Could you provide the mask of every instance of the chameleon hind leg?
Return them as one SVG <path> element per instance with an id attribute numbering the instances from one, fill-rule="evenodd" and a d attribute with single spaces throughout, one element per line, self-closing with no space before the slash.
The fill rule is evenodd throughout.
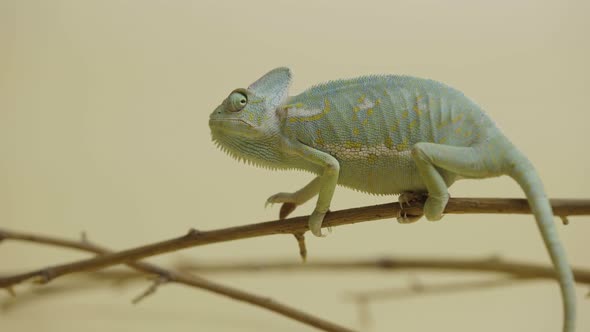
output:
<path id="1" fill-rule="evenodd" d="M 486 157 L 482 150 L 475 147 L 460 147 L 431 143 L 420 142 L 414 145 L 412 149 L 412 157 L 416 164 L 421 177 L 428 191 L 428 197 L 424 206 L 424 214 L 428 220 L 433 221 L 440 220 L 449 198 L 448 190 L 448 186 L 438 169 L 442 169 L 460 176 L 478 178 L 492 176 L 485 166 Z"/>
<path id="2" fill-rule="evenodd" d="M 303 204 L 318 194 L 320 190 L 320 177 L 315 178 L 301 189 L 295 192 L 291 193 L 287 193 L 283 192 L 275 194 L 269 197 L 266 202 L 265 206 L 276 203 L 282 203 L 279 215 L 279 219 L 285 219 L 290 213 L 294 211 L 296 207 Z"/>

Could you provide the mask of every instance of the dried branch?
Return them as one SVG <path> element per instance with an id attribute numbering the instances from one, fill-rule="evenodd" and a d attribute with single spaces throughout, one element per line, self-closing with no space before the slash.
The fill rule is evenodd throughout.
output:
<path id="1" fill-rule="evenodd" d="M 402 258 L 397 256 L 377 259 L 320 260 L 303 264 L 288 261 L 242 262 L 231 262 L 210 264 L 195 263 L 184 261 L 175 265 L 175 269 L 180 271 L 204 273 L 249 272 L 287 271 L 292 272 L 316 271 L 333 272 L 369 270 L 389 270 L 393 271 L 406 270 L 420 270 L 486 272 L 510 274 L 513 278 L 545 279 L 556 279 L 554 268 L 550 266 L 502 259 L 495 257 L 479 259 L 467 259 L 414 257 Z M 573 271 L 576 282 L 583 284 L 590 284 L 590 269 L 578 268 L 574 267 Z"/>
<path id="2" fill-rule="evenodd" d="M 160 286 L 170 282 L 170 280 L 166 277 L 161 276 L 157 278 L 156 278 L 150 286 L 143 292 L 134 298 L 132 301 L 133 304 L 137 304 L 149 296 L 154 294 Z"/>
<path id="3" fill-rule="evenodd" d="M 400 299 L 419 295 L 436 294 L 453 293 L 478 289 L 493 288 L 505 286 L 514 284 L 515 282 L 528 281 L 532 280 L 531 278 L 510 276 L 496 279 L 465 282 L 449 282 L 440 284 L 426 285 L 418 281 L 413 280 L 409 287 L 403 288 L 377 289 L 365 291 L 360 291 L 347 294 L 346 298 L 356 302 L 365 303 L 380 300 Z"/>
<path id="4" fill-rule="evenodd" d="M 21 274 L 0 278 L 0 287 L 8 287 L 29 279 L 34 278 L 46 283 L 56 278 L 67 274 L 104 268 L 109 266 L 131 262 L 156 255 L 191 247 L 221 242 L 278 234 L 295 234 L 307 231 L 307 216 L 253 224 L 210 231 L 202 231 L 192 230 L 186 235 L 155 243 L 97 257 L 45 268 Z M 530 214 L 530 209 L 525 199 L 463 198 L 451 198 L 444 212 L 448 214 L 455 213 L 459 214 L 474 213 L 522 214 Z M 332 227 L 363 222 L 396 217 L 400 212 L 400 207 L 398 203 L 387 204 L 336 211 L 328 213 L 325 218 L 323 227 Z M 590 200 L 555 199 L 550 201 L 556 216 L 590 215 Z M 413 215 L 421 215 L 422 203 L 415 206 L 403 208 L 405 213 Z"/>
<path id="5" fill-rule="evenodd" d="M 252 304 L 325 331 L 340 332 L 352 332 L 353 330 L 347 328 L 314 316 L 268 298 L 252 294 L 241 290 L 226 286 L 189 274 L 165 269 L 150 263 L 140 262 L 127 263 L 127 265 L 138 271 L 152 275 L 157 277 L 154 282 L 148 289 L 133 300 L 134 304 L 155 292 L 158 287 L 163 284 L 169 282 L 174 282 L 202 289 L 240 301 Z M 15 232 L 4 230 L 0 230 L 0 240 L 17 240 L 49 245 L 68 248 L 94 253 L 98 255 L 107 255 L 112 252 L 107 249 L 91 243 L 83 236 L 81 241 L 75 241 L 51 237 Z M 41 274 L 31 277 L 44 278 L 45 274 Z M 7 287 L 10 292 L 12 287 Z"/>
<path id="6" fill-rule="evenodd" d="M 346 298 L 354 302 L 357 308 L 357 313 L 360 325 L 365 330 L 369 329 L 373 324 L 374 320 L 371 314 L 370 306 L 373 302 L 381 300 L 402 299 L 423 295 L 453 293 L 478 289 L 493 288 L 511 285 L 517 282 L 532 280 L 525 277 L 509 276 L 501 278 L 489 280 L 466 282 L 453 282 L 441 284 L 430 285 L 426 285 L 417 279 L 412 279 L 409 287 L 388 289 L 377 289 L 366 291 L 361 291 L 347 294 Z"/>
<path id="7" fill-rule="evenodd" d="M 306 262 L 307 258 L 307 250 L 304 233 L 295 233 L 294 236 L 298 244 L 300 256 L 303 262 Z"/>

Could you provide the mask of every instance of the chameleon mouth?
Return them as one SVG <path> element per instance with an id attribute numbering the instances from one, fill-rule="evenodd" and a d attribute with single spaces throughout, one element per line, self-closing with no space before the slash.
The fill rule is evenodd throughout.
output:
<path id="1" fill-rule="evenodd" d="M 253 128 L 254 126 L 250 123 L 247 121 L 240 119 L 210 119 L 209 122 L 209 126 L 212 128 L 218 128 L 222 129 L 226 127 L 229 123 L 241 123 L 246 125 L 249 127 Z"/>

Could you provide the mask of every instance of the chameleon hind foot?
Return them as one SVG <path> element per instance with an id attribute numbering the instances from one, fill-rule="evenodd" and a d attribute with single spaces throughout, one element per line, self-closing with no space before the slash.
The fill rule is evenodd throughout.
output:
<path id="1" fill-rule="evenodd" d="M 398 199 L 398 202 L 400 206 L 400 210 L 397 217 L 397 221 L 402 224 L 406 224 L 413 223 L 419 220 L 424 214 L 410 214 L 404 211 L 404 205 L 411 207 L 415 203 L 422 201 L 424 201 L 428 194 L 419 192 L 406 191 L 401 193 Z"/>
<path id="2" fill-rule="evenodd" d="M 438 196 L 429 195 L 424 205 L 424 214 L 429 221 L 437 221 L 442 219 L 444 210 L 447 204 L 450 197 L 449 193 L 445 193 L 444 195 Z"/>
<path id="3" fill-rule="evenodd" d="M 309 229 L 313 235 L 320 237 L 325 237 L 326 235 L 322 233 L 321 229 L 323 221 L 324 218 L 327 212 L 323 212 L 323 213 L 316 210 L 314 210 L 310 217 L 308 221 L 308 225 Z"/>

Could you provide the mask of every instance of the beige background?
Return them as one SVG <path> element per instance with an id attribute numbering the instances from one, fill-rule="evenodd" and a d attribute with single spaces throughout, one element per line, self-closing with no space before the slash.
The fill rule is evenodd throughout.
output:
<path id="1" fill-rule="evenodd" d="M 309 1 L 44 1 L 0 0 L 0 227 L 73 237 L 85 230 L 92 239 L 114 248 L 125 248 L 182 234 L 190 227 L 211 229 L 275 219 L 279 207 L 263 210 L 263 201 L 274 192 L 299 189 L 311 176 L 294 172 L 273 173 L 239 164 L 212 146 L 207 122 L 210 111 L 234 88 L 246 86 L 272 67 L 290 65 L 295 75 L 293 94 L 319 81 L 371 73 L 401 73 L 438 79 L 459 88 L 482 105 L 537 166 L 551 197 L 590 198 L 589 115 L 590 45 L 587 1 Z M 2 293 L 1 331 L 301 331 L 308 327 L 262 310 L 201 291 L 169 285 L 137 307 L 128 302 L 148 285 L 139 282 L 120 289 L 107 282 L 58 295 L 13 303 Z M 338 228 L 326 239 L 308 238 L 310 259 L 419 255 L 481 258 L 493 255 L 535 262 L 549 262 L 531 216 L 452 216 L 439 223 L 420 222 L 407 227 L 388 220 Z M 558 331 L 562 320 L 556 283 L 540 281 L 496 289 L 375 302 L 371 307 L 375 331 Z M 343 295 L 355 291 L 407 286 L 412 277 L 430 283 L 492 277 L 454 273 L 277 273 L 209 276 L 214 280 L 266 295 L 352 327 L 358 327 L 357 310 Z M 291 237 L 277 236 L 202 247 L 154 259 L 158 262 L 171 262 L 181 257 L 214 262 L 283 258 L 297 261 L 296 249 Z M 0 273 L 14 272 L 84 257 L 69 251 L 5 242 L 0 247 Z M 572 263 L 590 268 L 590 219 L 573 217 L 571 226 L 558 228 Z M 457 183 L 450 192 L 455 196 L 523 196 L 516 184 L 506 178 Z M 333 202 L 333 210 L 394 200 L 339 189 Z M 579 331 L 590 331 L 588 288 L 579 286 Z M 64 278 L 47 287 L 66 287 L 76 279 Z M 309 213 L 313 206 L 309 203 L 297 212 Z M 17 288 L 24 301 L 28 288 Z"/>

